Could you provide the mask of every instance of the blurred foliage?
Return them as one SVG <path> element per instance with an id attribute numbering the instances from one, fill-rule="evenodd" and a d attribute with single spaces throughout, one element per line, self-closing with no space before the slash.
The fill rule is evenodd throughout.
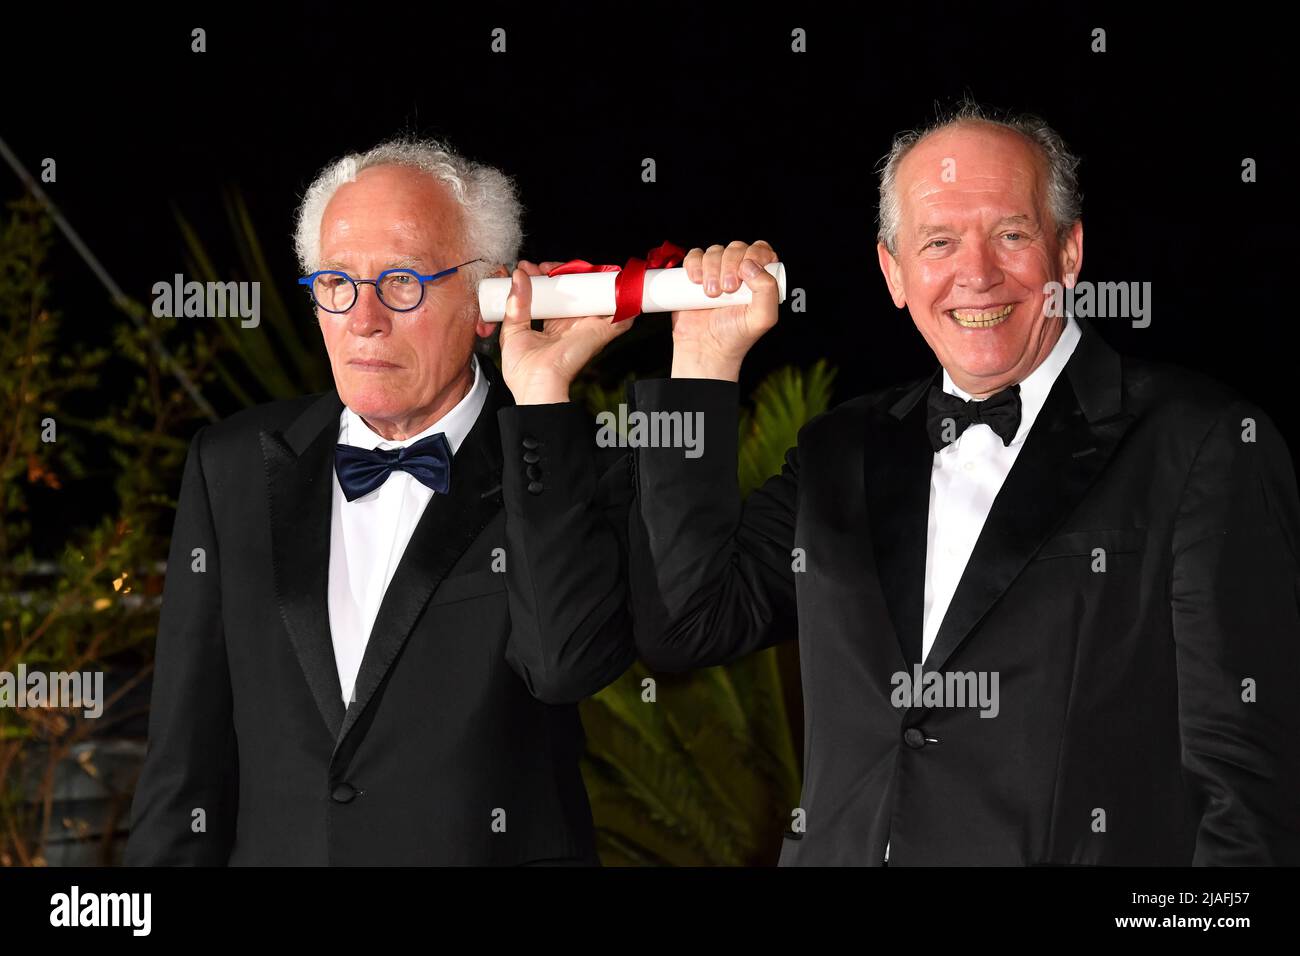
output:
<path id="1" fill-rule="evenodd" d="M 591 801 L 602 862 L 612 865 L 760 865 L 773 863 L 800 796 L 800 770 L 787 708 L 784 681 L 798 679 L 791 673 L 783 676 L 778 647 L 770 647 L 729 665 L 682 674 L 653 674 L 638 662 L 613 684 L 580 705 L 588 746 L 582 769 Z M 777 474 L 802 425 L 828 407 L 835 373 L 820 361 L 806 373 L 794 368 L 780 368 L 761 381 L 740 421 L 739 476 L 743 495 Z M 613 390 L 589 383 L 576 393 L 595 412 L 615 409 L 625 393 L 626 381 Z M 653 677 L 656 704 L 647 704 L 642 683 Z"/>
<path id="2" fill-rule="evenodd" d="M 80 744 L 134 715 L 116 706 L 149 672 L 163 568 L 175 505 L 172 496 L 184 458 L 197 413 L 188 396 L 160 366 L 149 335 L 168 341 L 174 359 L 199 385 L 210 379 L 213 353 L 206 331 L 191 328 L 177 336 L 175 319 L 158 319 L 137 303 L 126 303 L 143 325 L 120 316 L 112 329 L 112 347 L 86 347 L 73 336 L 60 336 L 61 317 L 50 307 L 46 260 L 51 244 L 51 224 L 37 201 L 27 198 L 9 203 L 0 238 L 0 467 L 6 512 L 0 530 L 0 671 L 15 673 L 20 661 L 31 670 L 126 672 L 95 721 L 82 717 L 82 708 L 0 707 L 0 864 L 40 865 L 52 825 L 85 832 L 85 821 L 54 819 L 54 769 Z M 81 494 L 110 487 L 112 507 L 68 529 L 70 507 Z M 44 521 L 64 533 L 58 554 L 37 555 L 32 542 Z M 93 760 L 79 759 L 78 771 L 97 776 Z M 116 387 L 104 384 L 114 370 L 127 373 L 115 376 Z"/>

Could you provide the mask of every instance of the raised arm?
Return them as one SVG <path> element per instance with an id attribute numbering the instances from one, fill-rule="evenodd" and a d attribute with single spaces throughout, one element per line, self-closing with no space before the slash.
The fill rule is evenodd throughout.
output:
<path id="1" fill-rule="evenodd" d="M 503 494 L 506 512 L 507 558 L 506 577 L 511 623 L 506 657 L 536 697 L 549 703 L 570 703 L 592 695 L 620 676 L 636 657 L 627 603 L 626 526 L 631 494 L 628 463 L 625 455 L 601 468 L 595 451 L 593 418 L 578 404 L 558 403 L 509 407 L 499 410 L 504 457 Z"/>
<path id="2" fill-rule="evenodd" d="M 535 697 L 548 703 L 571 703 L 592 695 L 621 675 L 636 657 L 627 602 L 626 527 L 631 495 L 627 457 L 599 455 L 594 418 L 581 406 L 568 401 L 571 379 L 609 340 L 625 332 L 630 323 L 611 324 L 607 316 L 546 321 L 542 331 L 530 328 L 531 285 L 526 277 L 546 272 L 553 263 L 534 265 L 525 261 L 516 268 L 501 330 L 502 370 L 517 404 L 499 411 L 504 461 L 502 492 L 505 504 L 507 545 L 506 582 L 512 624 L 506 658 Z"/>
<path id="3" fill-rule="evenodd" d="M 634 394 L 637 413 L 698 428 L 703 440 L 698 449 L 647 447 L 635 449 L 637 505 L 629 535 L 636 640 L 642 659 L 661 670 L 681 670 L 727 662 L 796 634 L 792 556 L 798 475 L 797 450 L 789 452 L 784 469 L 741 504 L 737 480 L 739 373 L 746 352 L 777 321 L 779 295 L 776 280 L 763 269 L 778 258 L 770 245 L 762 240 L 691 249 L 682 265 L 710 297 L 737 290 L 743 281 L 753 295 L 748 305 L 674 313 L 672 379 L 637 383 Z"/>
<path id="4" fill-rule="evenodd" d="M 636 412 L 692 415 L 703 429 L 699 456 L 689 458 L 682 448 L 636 448 L 636 501 L 629 541 L 636 644 L 643 660 L 656 669 L 675 671 L 726 663 L 797 634 L 792 556 L 799 468 L 797 449 L 789 450 L 783 470 L 750 495 L 742 507 L 737 478 L 738 388 L 733 381 L 676 378 L 641 382 L 635 386 Z"/>

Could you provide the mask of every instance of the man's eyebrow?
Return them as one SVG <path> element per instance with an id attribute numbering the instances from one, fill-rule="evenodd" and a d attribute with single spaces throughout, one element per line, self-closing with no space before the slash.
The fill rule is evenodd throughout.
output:
<path id="1" fill-rule="evenodd" d="M 931 225 L 923 224 L 919 226 L 917 231 L 920 236 L 925 237 L 939 233 L 957 231 L 950 225 L 945 223 Z M 1036 225 L 1036 220 L 1031 216 L 1024 214 L 1016 214 L 1001 218 L 995 225 L 1000 226 L 1012 224 L 1031 225 Z"/>
<path id="2" fill-rule="evenodd" d="M 400 256 L 390 260 L 385 264 L 384 269 L 400 269 L 425 267 L 426 260 L 421 256 Z M 347 272 L 346 264 L 342 260 L 330 259 L 322 262 L 319 268 L 323 270 L 340 271 Z"/>

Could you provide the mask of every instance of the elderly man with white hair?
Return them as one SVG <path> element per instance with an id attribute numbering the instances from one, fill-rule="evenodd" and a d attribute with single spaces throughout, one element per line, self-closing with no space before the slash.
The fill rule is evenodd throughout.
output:
<path id="1" fill-rule="evenodd" d="M 477 312 L 476 279 L 505 274 L 521 243 L 520 206 L 510 179 L 435 142 L 395 141 L 333 163 L 308 188 L 298 215 L 297 248 L 336 384 L 327 392 L 250 408 L 198 431 L 189 447 L 172 541 L 158 638 L 148 751 L 133 803 L 128 864 L 502 864 L 596 861 L 591 813 L 579 770 L 583 735 L 576 704 L 620 675 L 633 659 L 619 546 L 628 467 L 598 463 L 591 418 L 566 400 L 572 374 L 631 323 L 611 324 L 606 317 L 549 321 L 541 332 L 530 328 L 528 277 L 550 267 L 519 261 L 501 342 L 504 376 L 474 351 L 491 329 Z"/>

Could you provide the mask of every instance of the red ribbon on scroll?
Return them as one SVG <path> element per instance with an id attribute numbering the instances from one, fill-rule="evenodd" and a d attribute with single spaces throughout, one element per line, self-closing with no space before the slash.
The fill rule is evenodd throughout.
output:
<path id="1" fill-rule="evenodd" d="M 650 268 L 674 268 L 683 261 L 686 250 L 666 240 L 659 246 L 649 251 L 644 259 L 635 257 L 629 258 L 625 266 L 611 265 L 594 265 L 584 260 L 570 260 L 548 271 L 547 276 L 596 272 L 618 272 L 615 279 L 616 299 L 616 310 L 611 322 L 616 323 L 633 317 L 641 313 L 645 272 Z"/>

